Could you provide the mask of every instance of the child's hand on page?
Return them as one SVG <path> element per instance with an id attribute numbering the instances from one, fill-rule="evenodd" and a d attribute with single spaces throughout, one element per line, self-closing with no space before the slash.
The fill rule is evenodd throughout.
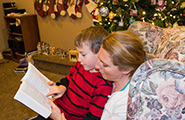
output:
<path id="1" fill-rule="evenodd" d="M 48 99 L 49 101 L 50 106 L 51 105 L 52 112 L 50 116 L 51 119 L 56 120 L 66 120 L 65 115 L 64 117 L 64 113 L 61 114 L 61 112 L 59 108 L 51 101 L 53 100 Z"/>
<path id="2" fill-rule="evenodd" d="M 48 84 L 50 86 L 56 85 L 56 83 L 52 81 L 49 81 Z"/>
<path id="3" fill-rule="evenodd" d="M 45 96 L 49 97 L 47 96 L 52 96 L 53 99 L 57 99 L 61 97 L 62 97 L 66 90 L 66 87 L 62 85 L 58 86 L 54 85 L 50 87 L 50 92 Z"/>

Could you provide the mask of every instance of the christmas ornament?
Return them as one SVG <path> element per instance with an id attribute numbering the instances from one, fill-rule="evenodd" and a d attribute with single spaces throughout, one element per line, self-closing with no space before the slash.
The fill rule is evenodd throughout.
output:
<path id="1" fill-rule="evenodd" d="M 100 14 L 104 17 L 106 17 L 109 13 L 109 11 L 107 7 L 101 7 L 100 10 Z"/>
<path id="2" fill-rule="evenodd" d="M 157 1 L 155 0 L 151 0 L 151 5 L 156 5 L 157 3 Z"/>
<path id="3" fill-rule="evenodd" d="M 129 0 L 124 0 L 122 1 L 127 2 Z"/>
<path id="4" fill-rule="evenodd" d="M 111 20 L 112 19 L 117 15 L 111 11 L 108 16 Z"/>
<path id="5" fill-rule="evenodd" d="M 92 11 L 93 17 L 93 22 L 100 22 L 101 20 L 101 16 L 98 8 L 97 8 Z"/>
<path id="6" fill-rule="evenodd" d="M 117 5 L 119 1 L 117 0 L 112 0 L 112 4 L 115 5 Z"/>
<path id="7" fill-rule="evenodd" d="M 142 17 L 146 15 L 146 13 L 142 8 L 139 12 L 139 17 L 140 15 L 142 20 Z"/>
<path id="8" fill-rule="evenodd" d="M 120 22 L 119 20 L 118 26 L 122 26 L 120 27 L 124 26 L 123 18 L 122 17 Z"/>
<path id="9" fill-rule="evenodd" d="M 178 27 L 178 23 L 176 21 L 173 25 L 173 27 Z"/>
<path id="10" fill-rule="evenodd" d="M 185 2 L 183 2 L 180 7 L 181 9 L 185 8 Z"/>
<path id="11" fill-rule="evenodd" d="M 138 10 L 137 12 L 137 8 L 136 10 L 131 9 L 130 11 L 130 15 L 133 16 L 137 16 Z"/>
<path id="12" fill-rule="evenodd" d="M 135 22 L 135 20 L 132 16 L 129 20 L 129 24 L 133 24 L 131 23 Z"/>
<path id="13" fill-rule="evenodd" d="M 144 23 L 145 21 L 145 19 L 142 15 L 141 19 Z"/>
<path id="14" fill-rule="evenodd" d="M 157 5 L 158 3 L 158 7 L 156 7 L 156 10 L 163 10 L 166 4 L 163 0 L 158 0 Z"/>

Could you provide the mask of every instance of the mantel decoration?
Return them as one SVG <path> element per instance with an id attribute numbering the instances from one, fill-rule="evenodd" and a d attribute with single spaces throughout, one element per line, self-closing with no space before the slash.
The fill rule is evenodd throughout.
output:
<path id="1" fill-rule="evenodd" d="M 68 14 L 72 19 L 81 18 L 82 16 L 82 9 L 81 11 L 82 7 L 83 3 L 84 3 L 86 7 L 90 14 L 96 6 L 95 2 L 91 0 L 35 0 L 34 3 L 35 10 L 36 10 L 39 16 L 43 17 L 49 15 L 51 16 L 51 18 L 55 19 L 59 16 L 65 16 L 68 12 Z"/>
<path id="2" fill-rule="evenodd" d="M 55 56 L 60 57 L 58 58 L 65 59 L 67 56 L 68 58 L 69 52 L 68 54 L 69 50 L 66 50 L 58 47 L 57 49 L 57 47 L 53 47 L 48 44 L 48 43 L 41 41 L 42 42 L 38 42 L 37 46 L 37 50 L 38 54 L 48 55 Z"/>
<path id="3" fill-rule="evenodd" d="M 98 0 L 94 2 L 98 5 L 97 6 L 93 11 L 92 13 L 93 19 L 94 24 L 97 25 L 103 26 L 104 28 L 110 32 L 114 31 L 125 30 L 129 27 L 130 24 L 136 21 L 140 21 L 152 23 L 153 24 L 164 28 L 169 27 L 171 27 L 185 25 L 185 0 Z"/>

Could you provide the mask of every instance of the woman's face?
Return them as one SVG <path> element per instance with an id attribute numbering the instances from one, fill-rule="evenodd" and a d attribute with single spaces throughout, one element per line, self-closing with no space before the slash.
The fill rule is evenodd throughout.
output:
<path id="1" fill-rule="evenodd" d="M 101 46 L 98 57 L 98 61 L 96 63 L 95 68 L 98 69 L 99 69 L 99 70 L 102 75 L 104 79 L 115 82 L 115 81 L 119 81 L 122 77 L 123 76 L 123 72 L 118 69 L 118 66 L 113 65 L 113 63 L 112 63 L 110 54 L 104 49 Z"/>

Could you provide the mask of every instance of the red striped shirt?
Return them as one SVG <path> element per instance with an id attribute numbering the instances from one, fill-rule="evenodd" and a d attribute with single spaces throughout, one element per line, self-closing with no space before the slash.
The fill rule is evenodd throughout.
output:
<path id="1" fill-rule="evenodd" d="M 69 79 L 69 84 L 66 92 L 63 96 L 62 98 L 55 100 L 55 104 L 60 108 L 61 112 L 64 112 L 66 118 L 69 120 L 81 119 L 86 116 L 89 112 L 93 115 L 97 117 L 101 117 L 104 107 L 105 103 L 106 103 L 108 98 L 107 96 L 111 94 L 112 90 L 112 87 L 111 82 L 104 80 L 99 72 L 95 72 L 91 73 L 88 71 L 84 70 L 83 66 L 78 62 L 72 66 L 69 73 L 67 76 L 68 81 Z"/>

